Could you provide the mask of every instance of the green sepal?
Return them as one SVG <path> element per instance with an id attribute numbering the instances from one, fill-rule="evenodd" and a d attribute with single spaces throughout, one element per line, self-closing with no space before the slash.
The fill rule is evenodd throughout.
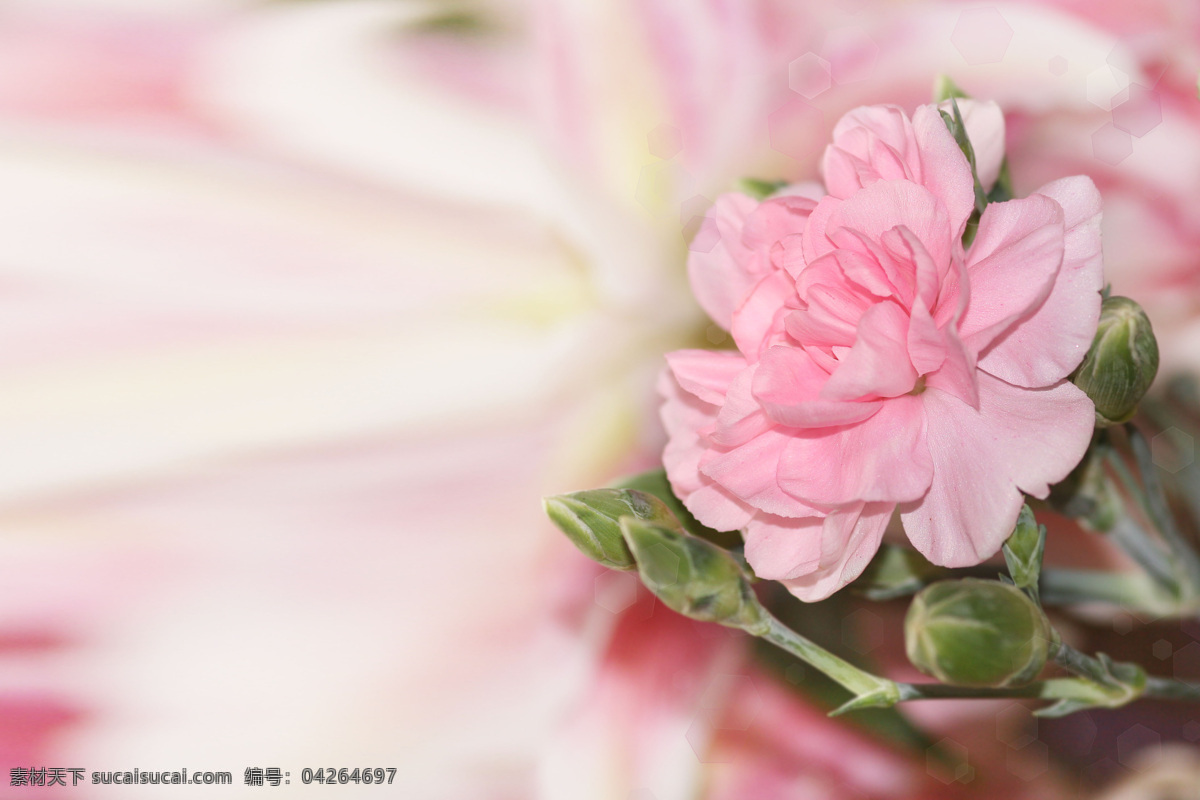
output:
<path id="1" fill-rule="evenodd" d="M 943 74 L 939 74 L 934 80 L 933 100 L 934 104 L 939 104 L 947 100 L 954 99 L 969 99 L 970 96 L 964 91 L 947 75 Z"/>
<path id="2" fill-rule="evenodd" d="M 630 516 L 681 529 L 680 524 L 666 503 L 652 494 L 631 489 L 604 488 L 548 497 L 543 499 L 543 506 L 548 516 L 584 554 L 605 566 L 620 570 L 629 570 L 635 568 L 634 558 L 625 541 L 619 523 L 620 518 Z"/>
<path id="3" fill-rule="evenodd" d="M 674 494 L 664 469 L 658 468 L 623 478 L 614 484 L 615 488 L 632 489 L 652 495 L 662 501 L 687 532 L 716 544 L 726 549 L 732 549 L 742 545 L 741 533 L 734 531 L 718 531 L 701 524 Z"/>
<path id="4" fill-rule="evenodd" d="M 1004 557 L 1011 577 L 1015 586 L 1025 591 L 1037 602 L 1038 596 L 1038 583 L 1044 553 L 1046 537 L 1046 527 L 1038 524 L 1030 507 L 1027 503 L 1021 509 L 1015 529 L 1003 546 Z"/>
<path id="5" fill-rule="evenodd" d="M 766 630 L 768 619 L 737 559 L 727 551 L 709 542 L 686 533 L 682 528 L 626 516 L 619 520 L 621 531 L 635 559 L 642 582 L 669 608 L 691 618 L 738 628 L 760 635 Z"/>
<path id="6" fill-rule="evenodd" d="M 946 684 L 979 688 L 1021 686 L 1034 679 L 1042 669 L 1048 657 L 1053 633 L 1040 607 L 1019 589 L 1003 582 L 968 578 L 935 583 L 925 588 L 914 597 L 904 622 L 906 652 L 911 663 L 921 671 Z"/>
<path id="7" fill-rule="evenodd" d="M 857 695 L 828 713 L 828 717 L 836 717 L 852 711 L 874 708 L 890 708 L 900 701 L 900 693 L 896 684 L 889 681 L 875 690 Z"/>
<path id="8" fill-rule="evenodd" d="M 1114 709 L 1123 706 L 1142 696 L 1145 689 L 1147 677 L 1144 669 L 1135 663 L 1117 662 L 1104 653 L 1098 653 L 1094 660 L 1089 659 L 1090 668 L 1086 677 L 1067 678 L 1047 681 L 1046 686 L 1053 691 L 1047 693 L 1060 698 L 1055 704 L 1035 712 L 1036 716 L 1057 717 L 1092 708 Z"/>

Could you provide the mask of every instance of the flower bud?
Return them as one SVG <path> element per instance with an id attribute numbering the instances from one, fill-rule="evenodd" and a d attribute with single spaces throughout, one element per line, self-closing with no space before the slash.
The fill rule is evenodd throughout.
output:
<path id="1" fill-rule="evenodd" d="M 1015 587 L 998 581 L 965 579 L 935 583 L 917 594 L 910 607 L 905 622 L 905 639 L 908 658 L 921 671 L 947 684 L 972 687 L 1004 687 L 1024 684 L 1036 677 L 1047 661 L 1051 630 L 1043 613 L 1025 594 Z"/>
<path id="2" fill-rule="evenodd" d="M 715 545 L 674 528 L 632 517 L 624 517 L 619 521 L 625 539 L 634 555 L 642 582 L 667 606 L 679 613 L 692 618 L 749 630 L 766 625 L 766 617 L 740 565 L 730 553 Z"/>
<path id="3" fill-rule="evenodd" d="M 1139 402 L 1149 388 L 1157 372 L 1159 360 L 1157 343 L 1149 319 L 1138 304 L 1125 297 L 1114 296 L 1104 299 L 1098 328 L 1090 350 L 1071 378 L 1094 402 L 1097 427 L 1104 427 L 1125 422 L 1133 416 Z"/>
<path id="4" fill-rule="evenodd" d="M 1004 557 L 1014 584 L 1019 588 L 1036 592 L 1044 553 L 1046 534 L 1046 527 L 1038 524 L 1030 507 L 1027 503 L 1021 509 L 1015 529 L 1003 546 Z"/>
<path id="5" fill-rule="evenodd" d="M 548 497 L 543 500 L 544 508 L 549 517 L 585 555 L 610 568 L 628 570 L 635 567 L 634 559 L 622 535 L 619 520 L 627 515 L 678 529 L 679 523 L 666 505 L 659 499 L 647 493 L 630 489 L 609 489 L 605 488 Z"/>

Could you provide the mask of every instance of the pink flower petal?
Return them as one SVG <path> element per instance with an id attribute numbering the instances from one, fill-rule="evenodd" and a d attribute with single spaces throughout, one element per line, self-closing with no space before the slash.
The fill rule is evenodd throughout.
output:
<path id="1" fill-rule="evenodd" d="M 904 226 L 922 243 L 941 275 L 950 265 L 953 252 L 950 220 L 945 206 L 939 198 L 923 187 L 907 181 L 881 181 L 856 193 L 832 210 L 826 223 L 826 236 L 840 228 L 847 228 L 879 242 L 884 233 L 898 226 Z M 820 206 L 809 222 L 818 218 Z"/>
<path id="2" fill-rule="evenodd" d="M 848 279 L 843 268 L 843 263 L 857 261 L 861 256 L 843 251 L 835 251 L 818 259 L 809 266 L 796 282 L 795 291 L 802 305 L 800 310 L 790 313 L 784 320 L 785 329 L 797 342 L 825 346 L 840 345 L 848 347 L 855 341 L 858 320 L 876 299 Z"/>
<path id="3" fill-rule="evenodd" d="M 848 402 L 824 399 L 820 397 L 821 388 L 829 377 L 804 349 L 791 347 L 774 347 L 767 351 L 758 366 L 753 385 L 753 393 L 769 417 L 781 425 L 804 428 L 836 426 L 862 421 L 878 411 L 882 402 Z"/>
<path id="4" fill-rule="evenodd" d="M 974 183 L 969 163 L 946 126 L 937 109 L 930 104 L 918 108 L 914 113 L 912 123 L 921 157 L 922 169 L 921 183 L 941 200 L 949 215 L 950 229 L 955 241 L 960 240 L 967 221 L 974 209 Z"/>
<path id="5" fill-rule="evenodd" d="M 908 356 L 919 375 L 924 375 L 936 370 L 946 361 L 947 349 L 944 332 L 938 329 L 926 305 L 918 298 L 911 309 L 907 343 Z"/>
<path id="6" fill-rule="evenodd" d="M 730 385 L 723 399 L 723 403 L 717 417 L 715 426 L 709 435 L 711 443 L 723 448 L 740 446 L 772 427 L 772 422 L 764 411 L 762 406 L 754 396 L 752 388 L 756 381 L 756 375 L 761 367 L 761 362 L 751 365 L 736 376 Z"/>
<path id="7" fill-rule="evenodd" d="M 716 484 L 699 470 L 700 461 L 708 448 L 700 433 L 715 424 L 717 408 L 684 391 L 668 370 L 660 376 L 658 388 L 665 401 L 660 413 L 669 438 L 663 454 L 663 464 L 673 490 L 688 509 L 703 523 L 719 530 L 732 530 L 744 527 L 753 513 L 753 509 Z"/>
<path id="8" fill-rule="evenodd" d="M 758 577 L 767 580 L 784 580 L 796 578 L 818 568 L 821 555 L 823 530 L 829 517 L 783 518 L 771 515 L 759 514 L 748 524 L 745 533 L 745 556 Z"/>
<path id="9" fill-rule="evenodd" d="M 741 445 L 724 452 L 709 450 L 700 461 L 700 472 L 745 503 L 772 514 L 788 517 L 812 516 L 820 513 L 812 504 L 806 503 L 784 493 L 776 479 L 776 466 L 789 439 L 789 435 L 772 428 Z"/>
<path id="10" fill-rule="evenodd" d="M 913 125 L 900 107 L 880 105 L 856 108 L 844 115 L 834 127 L 832 144 L 827 147 L 823 158 L 822 171 L 829 194 L 843 199 L 879 180 L 919 180 L 921 163 Z"/>
<path id="11" fill-rule="evenodd" d="M 722 404 L 731 384 L 736 376 L 747 368 L 747 362 L 740 355 L 726 351 L 680 350 L 666 354 L 668 365 L 681 388 L 708 404 L 718 406 Z"/>
<path id="12" fill-rule="evenodd" d="M 1063 479 L 1082 457 L 1091 439 L 1095 414 L 1090 400 L 1074 385 L 1064 381 L 1045 389 L 1023 389 L 982 372 L 978 373 L 980 406 L 978 410 L 934 388 L 922 394 L 926 409 L 928 451 L 933 461 L 933 480 L 925 497 L 900 507 L 904 529 L 915 547 L 935 564 L 952 567 L 971 566 L 995 554 L 1011 532 L 1023 501 L 1022 492 L 1045 498 L 1051 484 Z"/>
<path id="13" fill-rule="evenodd" d="M 808 197 L 793 195 L 781 195 L 765 200 L 746 218 L 742 236 L 744 245 L 760 252 L 769 253 L 770 248 L 785 236 L 801 232 L 804 228 L 808 217 L 817 205 L 817 200 Z"/>
<path id="14" fill-rule="evenodd" d="M 976 238 L 967 256 L 966 266 L 970 287 L 968 304 L 959 324 L 959 333 L 964 342 L 976 353 L 982 352 L 1040 305 L 1050 293 L 1063 258 L 1063 213 L 1057 203 L 1044 196 L 1034 195 L 1028 198 L 990 204 L 982 216 Z M 1051 342 L 1040 342 L 1035 346 L 1022 348 L 1021 359 L 1026 362 L 1055 351 Z"/>
<path id="15" fill-rule="evenodd" d="M 707 216 L 715 221 L 721 238 L 709 252 L 691 251 L 688 257 L 688 274 L 693 292 L 702 308 L 721 328 L 729 329 L 732 314 L 752 287 L 761 279 L 761 271 L 753 260 L 752 253 L 741 241 L 746 218 L 759 206 L 753 198 L 737 193 L 725 193 L 718 198 Z"/>
<path id="16" fill-rule="evenodd" d="M 793 595 L 806 602 L 813 602 L 826 598 L 858 577 L 874 557 L 895 507 L 889 503 L 860 504 L 832 513 L 826 518 L 821 530 L 822 557 L 818 566 L 805 574 L 782 581 Z"/>
<path id="17" fill-rule="evenodd" d="M 1065 239 L 1063 259 L 1047 298 L 980 356 L 978 367 L 1011 383 L 1032 387 L 1048 385 L 1066 377 L 1078 366 L 1090 347 L 1099 317 L 1101 300 L 1099 293 L 1104 283 L 1100 231 L 1101 199 L 1090 178 L 1078 176 L 1055 181 L 1041 188 L 1032 197 L 1046 197 L 1057 203 L 1064 213 Z M 976 293 L 972 276 L 972 305 Z"/>
<path id="18" fill-rule="evenodd" d="M 950 325 L 942 330 L 945 359 L 940 367 L 926 376 L 927 387 L 940 390 L 953 396 L 975 409 L 979 409 L 979 392 L 976 377 L 977 370 L 975 356 L 964 344 Z"/>
<path id="19" fill-rule="evenodd" d="M 913 390 L 918 374 L 908 357 L 907 346 L 909 316 L 897 302 L 891 300 L 875 304 L 866 310 L 859 321 L 856 341 L 822 389 L 820 395 L 823 399 L 849 401 L 868 400 L 903 395 Z"/>
<path id="20" fill-rule="evenodd" d="M 840 427 L 795 432 L 786 443 L 778 462 L 777 481 L 784 491 L 805 502 L 817 505 L 837 505 L 859 501 L 900 502 L 921 498 L 929 487 L 934 467 L 925 440 L 926 419 L 921 396 L 902 396 L 884 401 L 873 416 L 859 423 Z"/>
<path id="21" fill-rule="evenodd" d="M 915 290 L 914 299 L 908 305 L 918 300 L 928 308 L 935 307 L 941 285 L 950 267 L 949 260 L 937 264 L 919 239 L 906 226 L 898 226 L 884 233 L 881 240 L 896 261 L 911 265 Z"/>
<path id="22" fill-rule="evenodd" d="M 782 270 L 773 270 L 754 286 L 741 306 L 734 312 L 729 330 L 739 350 L 749 359 L 757 359 L 765 349 L 775 344 L 783 337 L 786 317 L 798 304 L 794 281 L 788 273 Z"/>

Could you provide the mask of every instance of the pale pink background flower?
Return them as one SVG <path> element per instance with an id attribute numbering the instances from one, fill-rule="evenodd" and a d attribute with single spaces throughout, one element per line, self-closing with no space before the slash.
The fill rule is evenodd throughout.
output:
<path id="1" fill-rule="evenodd" d="M 1168 53 L 1169 114 L 1110 175 L 1130 212 L 1107 217 L 1109 240 L 1128 241 L 1126 272 L 1170 276 L 1155 297 L 1177 298 L 1188 273 L 1187 218 L 1144 249 L 1145 197 L 1188 198 L 1196 183 L 1185 76 L 1197 36 L 1186 6 L 1083 4 L 1062 14 L 999 3 L 1016 34 L 1002 64 L 967 66 L 948 40 L 962 6 L 952 3 L 497 2 L 485 4 L 491 35 L 404 34 L 430 4 L 340 0 L 275 3 L 225 0 L 12 0 L 0 12 L 0 278 L 2 478 L 0 482 L 0 743 L 11 758 L 100 769 L 175 764 L 208 769 L 370 760 L 400 767 L 397 791 L 416 798 L 537 797 L 539 761 L 587 695 L 615 617 L 592 602 L 576 617 L 555 616 L 564 562 L 579 563 L 528 498 L 602 482 L 627 465 L 631 446 L 657 447 L 651 384 L 663 352 L 710 331 L 686 289 L 683 256 L 711 201 L 741 174 L 809 178 L 834 118 L 862 102 L 926 102 L 931 73 L 950 70 L 967 89 L 1023 111 L 1009 144 L 1035 155 L 1044 140 L 1075 154 L 1111 114 L 1086 100 L 1086 78 L 1113 50 L 1136 59 L 1130 80 L 1150 80 L 1144 65 Z M 811 102 L 789 90 L 787 63 L 811 49 L 832 63 L 835 83 Z M 1025 192 L 1059 174 L 1093 171 L 1043 161 L 1020 188 Z M 972 763 L 1004 766 L 1004 745 L 980 743 Z M 1065 78 L 1046 83 L 1047 61 L 1067 57 Z M 619 770 L 618 758 L 599 756 L 597 771 Z M 265 791 L 234 786 L 230 798 Z"/>

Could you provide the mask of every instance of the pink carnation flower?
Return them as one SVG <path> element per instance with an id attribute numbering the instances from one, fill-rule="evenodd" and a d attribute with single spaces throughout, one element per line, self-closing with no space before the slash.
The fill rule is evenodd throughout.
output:
<path id="1" fill-rule="evenodd" d="M 1099 194 L 1086 176 L 1056 180 L 1026 198 L 987 205 L 971 247 L 960 244 L 974 201 L 971 169 L 934 106 L 919 107 L 911 120 L 896 107 L 878 106 L 853 110 L 838 123 L 822 164 L 828 195 L 787 194 L 758 203 L 743 195 L 724 195 L 713 210 L 722 239 L 710 254 L 694 254 L 688 268 L 696 296 L 715 321 L 730 331 L 739 351 L 683 350 L 668 355 L 663 416 L 669 437 L 663 460 L 673 487 L 697 518 L 713 528 L 744 531 L 747 559 L 761 577 L 783 581 L 802 600 L 824 598 L 862 573 L 896 510 L 913 545 L 937 565 L 974 565 L 997 552 L 1015 523 L 1025 493 L 1041 498 L 1082 459 L 1093 429 L 1093 403 L 1066 378 L 1086 353 L 1097 324 L 1102 283 Z M 1003 121 L 995 106 L 967 103 L 971 139 L 989 143 L 977 154 L 980 175 L 995 176 L 1002 155 Z"/>

